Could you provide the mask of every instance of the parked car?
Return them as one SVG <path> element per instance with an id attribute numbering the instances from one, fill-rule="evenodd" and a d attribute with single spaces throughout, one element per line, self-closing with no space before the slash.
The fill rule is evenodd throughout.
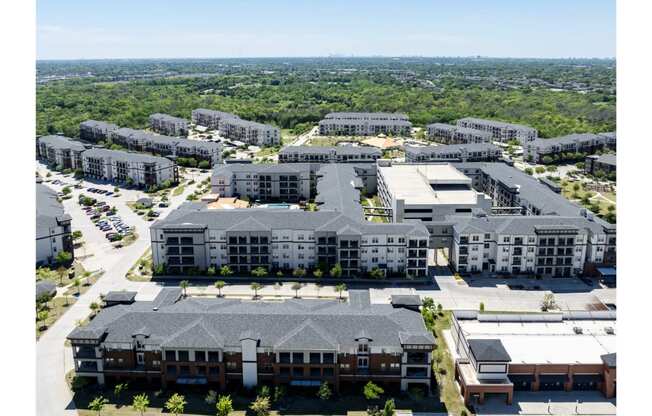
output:
<path id="1" fill-rule="evenodd" d="M 90 218 L 91 220 L 95 219 L 99 219 L 101 217 L 100 214 L 94 213 L 96 214 L 93 214 Z"/>
<path id="2" fill-rule="evenodd" d="M 169 203 L 165 202 L 160 202 L 158 205 L 158 207 L 162 208 L 169 207 Z"/>

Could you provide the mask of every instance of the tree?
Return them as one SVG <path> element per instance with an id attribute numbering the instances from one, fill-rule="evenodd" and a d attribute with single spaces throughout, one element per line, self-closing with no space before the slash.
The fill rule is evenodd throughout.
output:
<path id="1" fill-rule="evenodd" d="M 198 166 L 199 169 L 206 169 L 210 168 L 210 162 L 205 160 L 203 160 L 199 162 L 197 166 Z"/>
<path id="2" fill-rule="evenodd" d="M 66 251 L 62 251 L 57 254 L 57 255 L 55 259 L 58 264 L 63 266 L 67 266 L 71 262 L 72 258 L 72 254 Z"/>
<path id="3" fill-rule="evenodd" d="M 483 302 L 480 302 L 479 306 L 479 310 L 480 312 L 484 312 L 485 308 L 485 306 Z"/>
<path id="4" fill-rule="evenodd" d="M 207 276 L 214 276 L 217 272 L 215 267 L 213 266 L 211 266 L 207 268 L 206 273 Z"/>
<path id="5" fill-rule="evenodd" d="M 182 288 L 183 292 L 184 299 L 186 296 L 187 298 L 187 289 L 189 285 L 189 281 L 187 280 L 182 280 L 180 283 L 180 287 Z"/>
<path id="6" fill-rule="evenodd" d="M 232 270 L 228 265 L 225 265 L 220 268 L 220 276 L 227 277 L 233 275 L 233 271 Z"/>
<path id="7" fill-rule="evenodd" d="M 269 415 L 270 410 L 271 406 L 269 397 L 265 397 L 257 396 L 256 400 L 249 406 L 252 411 L 258 416 L 265 416 Z"/>
<path id="8" fill-rule="evenodd" d="M 313 273 L 314 277 L 318 279 L 322 278 L 323 274 L 323 271 L 320 269 L 315 269 Z"/>
<path id="9" fill-rule="evenodd" d="M 331 268 L 330 272 L 330 276 L 334 278 L 338 278 L 341 277 L 342 273 L 342 268 L 340 264 L 341 263 L 336 263 L 333 268 Z"/>
<path id="10" fill-rule="evenodd" d="M 552 163 L 553 161 L 552 157 L 546 155 L 541 159 L 542 161 L 542 163 L 547 165 L 548 164 Z"/>
<path id="11" fill-rule="evenodd" d="M 49 312 L 47 309 L 43 309 L 37 313 L 37 323 L 40 322 L 41 324 L 39 327 L 39 329 L 45 326 L 44 324 L 47 319 L 49 316 Z"/>
<path id="12" fill-rule="evenodd" d="M 229 395 L 222 396 L 221 394 L 216 404 L 217 416 L 228 416 L 233 410 L 232 401 Z"/>
<path id="13" fill-rule="evenodd" d="M 183 413 L 185 406 L 187 403 L 184 396 L 177 393 L 175 393 L 165 402 L 165 408 L 170 412 L 176 415 Z"/>
<path id="14" fill-rule="evenodd" d="M 140 412 L 141 416 L 146 412 L 150 402 L 147 394 L 143 393 L 139 395 L 136 395 L 133 397 L 132 406 L 134 410 Z"/>
<path id="15" fill-rule="evenodd" d="M 258 290 L 262 289 L 263 286 L 260 284 L 256 282 L 252 282 L 250 285 L 250 287 L 254 292 L 254 298 L 255 300 L 258 296 Z"/>
<path id="16" fill-rule="evenodd" d="M 376 267 L 373 267 L 369 273 L 370 277 L 376 279 L 382 279 L 385 277 L 385 273 L 379 268 L 375 266 Z"/>
<path id="17" fill-rule="evenodd" d="M 273 399 L 274 402 L 278 402 L 283 399 L 286 393 L 285 387 L 281 385 L 277 385 L 274 390 Z"/>
<path id="18" fill-rule="evenodd" d="M 75 287 L 77 292 L 77 295 L 80 295 L 80 291 L 81 281 L 79 278 L 75 278 L 72 283 L 73 287 Z"/>
<path id="19" fill-rule="evenodd" d="M 423 308 L 428 309 L 433 309 L 434 307 L 434 300 L 430 297 L 424 297 L 422 304 Z"/>
<path id="20" fill-rule="evenodd" d="M 545 294 L 541 302 L 541 310 L 544 312 L 552 310 L 557 309 L 557 305 L 553 294 L 552 293 L 549 293 Z"/>
<path id="21" fill-rule="evenodd" d="M 342 292 L 347 290 L 347 287 L 345 283 L 341 283 L 335 286 L 335 290 L 339 293 L 339 298 L 341 301 L 342 297 Z"/>
<path id="22" fill-rule="evenodd" d="M 78 240 L 82 238 L 82 235 L 83 237 L 82 231 L 78 230 L 75 231 L 74 230 L 72 234 L 73 240 Z"/>
<path id="23" fill-rule="evenodd" d="M 295 298 L 298 298 L 298 292 L 302 287 L 301 283 L 297 282 L 294 282 L 291 287 L 291 289 L 295 291 Z"/>
<path id="24" fill-rule="evenodd" d="M 533 173 L 533 169 L 528 167 L 529 168 L 525 168 L 524 172 L 529 175 L 532 175 Z"/>
<path id="25" fill-rule="evenodd" d="M 218 297 L 222 297 L 222 289 L 226 286 L 226 282 L 222 281 L 216 281 L 214 285 L 217 290 L 218 288 Z"/>
<path id="26" fill-rule="evenodd" d="M 299 278 L 303 278 L 306 274 L 306 270 L 302 268 L 297 268 L 293 270 L 293 276 Z"/>
<path id="27" fill-rule="evenodd" d="M 384 389 L 370 381 L 368 381 L 368 383 L 364 386 L 363 390 L 363 394 L 366 400 L 373 400 L 377 399 L 384 393 Z"/>
<path id="28" fill-rule="evenodd" d="M 318 397 L 322 400 L 326 401 L 330 399 L 332 395 L 332 391 L 328 383 L 327 382 L 323 382 L 320 386 L 317 393 L 317 397 Z"/>
<path id="29" fill-rule="evenodd" d="M 251 274 L 256 277 L 263 277 L 267 276 L 268 272 L 267 271 L 264 267 L 260 266 L 251 271 Z"/>
<path id="30" fill-rule="evenodd" d="M 390 399 L 386 401 L 382 412 L 382 416 L 394 416 L 395 412 L 395 404 L 394 399 Z"/>
<path id="31" fill-rule="evenodd" d="M 89 404 L 89 409 L 93 411 L 96 411 L 98 415 L 100 415 L 102 410 L 109 401 L 107 399 L 102 396 L 96 396 Z"/>
<path id="32" fill-rule="evenodd" d="M 100 305 L 97 302 L 93 302 L 90 304 L 90 308 L 93 313 L 93 317 L 94 316 L 96 315 L 98 310 L 100 309 Z"/>
<path id="33" fill-rule="evenodd" d="M 62 286 L 64 277 L 66 276 L 68 272 L 67 268 L 66 268 L 62 266 L 58 267 L 56 271 L 59 277 L 59 284 Z"/>
<path id="34" fill-rule="evenodd" d="M 114 396 L 119 399 L 121 395 L 124 391 L 128 389 L 128 383 L 119 383 L 114 386 Z"/>
<path id="35" fill-rule="evenodd" d="M 217 403 L 217 398 L 218 400 L 217 393 L 215 390 L 209 390 L 204 400 L 207 404 L 212 405 Z"/>

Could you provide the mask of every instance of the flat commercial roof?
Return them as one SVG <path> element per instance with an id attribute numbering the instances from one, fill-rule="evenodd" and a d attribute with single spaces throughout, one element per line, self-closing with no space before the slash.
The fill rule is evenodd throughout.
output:
<path id="1" fill-rule="evenodd" d="M 460 327 L 465 334 L 468 341 L 475 339 L 499 339 L 510 357 L 512 364 L 601 364 L 603 355 L 616 352 L 616 336 L 607 334 L 605 328 L 610 327 L 616 330 L 616 320 L 566 320 L 558 322 L 482 322 L 475 320 L 459 320 Z M 582 334 L 575 333 L 574 327 L 582 328 Z"/>
<path id="2" fill-rule="evenodd" d="M 444 164 L 440 165 L 396 165 L 389 167 L 378 167 L 391 194 L 396 199 L 404 199 L 406 205 L 444 205 L 457 204 L 464 205 L 477 203 L 477 192 L 470 188 L 472 180 L 450 165 Z M 447 189 L 435 191 L 431 185 L 457 185 L 469 185 L 469 189 Z"/>

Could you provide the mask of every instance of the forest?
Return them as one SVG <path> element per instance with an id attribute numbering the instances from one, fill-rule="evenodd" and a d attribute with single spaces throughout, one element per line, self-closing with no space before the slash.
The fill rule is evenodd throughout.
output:
<path id="1" fill-rule="evenodd" d="M 37 135 L 60 133 L 73 137 L 78 136 L 78 124 L 85 119 L 105 120 L 122 126 L 145 128 L 149 114 L 160 112 L 188 118 L 194 108 L 208 108 L 235 113 L 243 118 L 272 124 L 299 133 L 318 122 L 326 113 L 334 111 L 378 111 L 406 113 L 416 127 L 435 122 L 453 122 L 459 118 L 472 116 L 525 124 L 537 128 L 541 137 L 555 137 L 569 133 L 614 131 L 616 127 L 615 66 L 613 61 L 591 61 L 587 62 L 524 60 L 453 61 L 445 64 L 416 59 L 399 62 L 369 59 L 315 60 L 295 61 L 264 60 L 219 62 L 182 60 L 169 63 L 144 61 L 51 62 L 37 63 L 39 76 L 49 74 L 68 78 L 39 84 L 36 90 Z M 88 76 L 76 77 L 82 71 Z"/>

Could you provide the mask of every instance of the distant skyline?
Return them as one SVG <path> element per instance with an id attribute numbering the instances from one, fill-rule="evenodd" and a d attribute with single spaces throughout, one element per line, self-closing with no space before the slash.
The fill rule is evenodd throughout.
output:
<path id="1" fill-rule="evenodd" d="M 37 59 L 237 58 L 252 57 L 379 56 L 474 56 L 526 58 L 611 58 L 616 56 L 616 3 L 611 0 L 506 0 L 412 1 L 402 2 L 379 0 L 344 1 L 340 0 L 302 2 L 286 0 L 246 0 L 227 2 L 204 0 L 172 1 L 157 0 L 91 2 L 79 0 L 37 0 Z"/>

